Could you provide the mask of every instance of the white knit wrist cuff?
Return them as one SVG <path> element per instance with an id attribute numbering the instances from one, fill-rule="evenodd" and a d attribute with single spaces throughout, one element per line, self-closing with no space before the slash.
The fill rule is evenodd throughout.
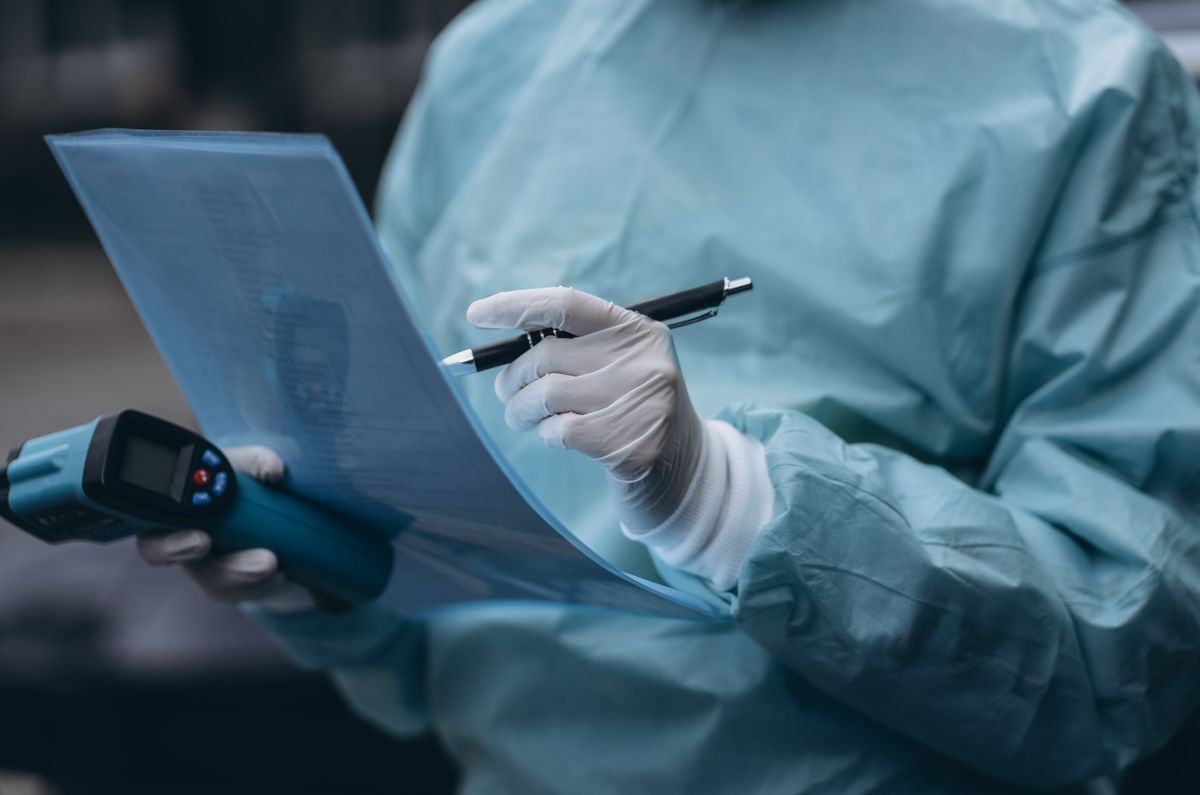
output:
<path id="1" fill-rule="evenodd" d="M 704 578 L 717 590 L 728 590 L 734 586 L 742 563 L 753 540 L 773 515 L 774 489 L 768 474 L 765 448 L 757 439 L 744 435 L 725 422 L 709 420 L 704 423 L 703 447 L 695 475 L 679 507 L 661 525 L 637 533 L 622 525 L 627 537 L 651 546 L 665 563 Z"/>

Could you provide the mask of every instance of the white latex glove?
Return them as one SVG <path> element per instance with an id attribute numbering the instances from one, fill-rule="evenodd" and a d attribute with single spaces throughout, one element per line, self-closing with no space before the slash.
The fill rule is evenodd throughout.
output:
<path id="1" fill-rule="evenodd" d="M 466 317 L 480 327 L 532 329 L 551 327 L 577 335 L 577 339 L 548 338 L 505 368 L 495 380 L 496 395 L 506 404 L 506 422 L 516 430 L 536 429 L 548 446 L 576 450 L 603 464 L 610 477 L 622 523 L 639 530 L 660 524 L 678 507 L 696 469 L 702 446 L 702 424 L 688 397 L 674 352 L 669 329 L 663 324 L 573 288 L 559 287 L 502 292 L 471 304 Z"/>
<path id="2" fill-rule="evenodd" d="M 251 549 L 220 556 L 211 553 L 211 537 L 202 530 L 181 530 L 167 533 L 138 536 L 137 543 L 142 557 L 152 565 L 180 564 L 208 595 L 220 601 L 236 603 L 256 602 L 279 612 L 293 612 L 312 608 L 315 604 L 306 589 L 289 581 L 278 568 L 278 562 L 274 553 L 266 549 Z M 233 447 L 224 451 L 232 466 L 241 473 L 267 484 L 281 483 L 287 469 L 283 459 L 272 449 L 261 446 Z"/>
<path id="3" fill-rule="evenodd" d="M 692 405 L 674 352 L 670 331 L 664 324 L 567 286 L 503 292 L 475 302 L 468 309 L 467 320 L 480 327 L 530 330 L 549 327 L 575 334 L 575 339 L 547 338 L 504 369 L 495 380 L 496 393 L 506 407 L 506 422 L 517 431 L 535 429 L 548 446 L 576 450 L 601 463 L 607 471 L 616 511 L 626 535 L 652 546 L 667 563 L 707 578 L 718 588 L 731 588 L 750 542 L 770 517 L 773 498 L 762 445 L 721 422 L 702 423 Z"/>

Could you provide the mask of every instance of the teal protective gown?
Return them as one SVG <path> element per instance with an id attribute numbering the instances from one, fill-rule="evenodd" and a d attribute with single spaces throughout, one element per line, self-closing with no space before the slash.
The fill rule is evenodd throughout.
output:
<path id="1" fill-rule="evenodd" d="M 497 290 L 566 283 L 622 303 L 726 277 L 752 276 L 755 292 L 727 302 L 719 318 L 674 335 L 692 400 L 765 443 L 777 509 L 744 562 L 727 625 L 606 614 L 551 605 L 485 605 L 407 621 L 370 606 L 344 616 L 261 617 L 305 665 L 330 670 L 362 713 L 397 734 L 433 729 L 462 763 L 466 793 L 970 793 L 1073 786 L 1118 772 L 1162 745 L 1198 704 L 1200 645 L 1200 227 L 1195 206 L 1200 104 L 1190 80 L 1153 35 L 1117 4 L 1100 0 L 846 0 L 488 0 L 469 10 L 437 41 L 387 167 L 378 207 L 379 230 L 404 284 L 445 353 L 490 339 L 465 323 L 466 305 Z M 507 429 L 488 374 L 463 382 L 499 443 L 544 502 L 594 546 L 635 571 L 652 562 L 618 534 L 599 465 Z"/>

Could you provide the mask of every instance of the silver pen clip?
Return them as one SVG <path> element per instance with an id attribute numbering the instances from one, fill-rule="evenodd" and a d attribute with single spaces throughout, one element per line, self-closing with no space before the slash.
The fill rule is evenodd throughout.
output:
<path id="1" fill-rule="evenodd" d="M 675 329 L 690 325 L 714 317 L 719 313 L 716 307 L 703 313 L 679 320 L 677 320 L 667 324 L 668 328 Z"/>

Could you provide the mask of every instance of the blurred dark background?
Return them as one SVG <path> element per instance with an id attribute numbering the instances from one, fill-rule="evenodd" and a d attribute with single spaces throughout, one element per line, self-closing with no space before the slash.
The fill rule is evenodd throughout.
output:
<path id="1" fill-rule="evenodd" d="M 433 36 L 466 4 L 466 0 L 257 0 L 202 2 L 159 0 L 0 0 L 0 186 L 0 240 L 91 242 L 91 233 L 40 137 L 47 133 L 111 126 L 165 129 L 229 129 L 321 131 L 335 142 L 363 194 L 371 197 L 384 154 L 414 87 L 424 53 Z"/>
<path id="2" fill-rule="evenodd" d="M 386 151 L 418 78 L 421 61 L 433 37 L 464 6 L 466 0 L 0 0 L 0 454 L 30 437 L 83 422 L 101 413 L 132 406 L 190 424 L 190 414 L 121 290 L 41 136 L 98 127 L 319 131 L 332 138 L 369 207 Z M 145 567 L 129 546 L 48 548 L 0 522 L 0 795 L 139 795 L 143 793 L 275 793 L 335 795 L 452 791 L 455 771 L 432 739 L 394 741 L 352 716 L 323 677 L 296 671 L 236 609 L 208 602 L 179 572 Z M 1200 0 L 1161 0 L 1129 4 L 1159 31 L 1193 74 L 1200 72 Z M 1160 758 L 1153 774 L 1135 772 L 1130 792 L 1193 792 L 1190 758 L 1200 733 L 1193 729 Z"/>
<path id="3" fill-rule="evenodd" d="M 44 142 L 47 133 L 106 127 L 320 131 L 334 140 L 369 207 L 381 164 L 416 82 L 427 46 L 467 0 L 218 0 L 0 0 L 0 453 L 36 435 L 130 405 L 190 424 L 190 414 L 128 302 Z M 434 740 L 395 741 L 353 716 L 323 676 L 298 672 L 235 608 L 211 603 L 178 571 L 154 570 L 141 563 L 130 544 L 49 548 L 0 522 L 0 795 L 138 795 L 142 793 L 277 793 L 335 795 L 452 791 L 455 771 Z"/>

